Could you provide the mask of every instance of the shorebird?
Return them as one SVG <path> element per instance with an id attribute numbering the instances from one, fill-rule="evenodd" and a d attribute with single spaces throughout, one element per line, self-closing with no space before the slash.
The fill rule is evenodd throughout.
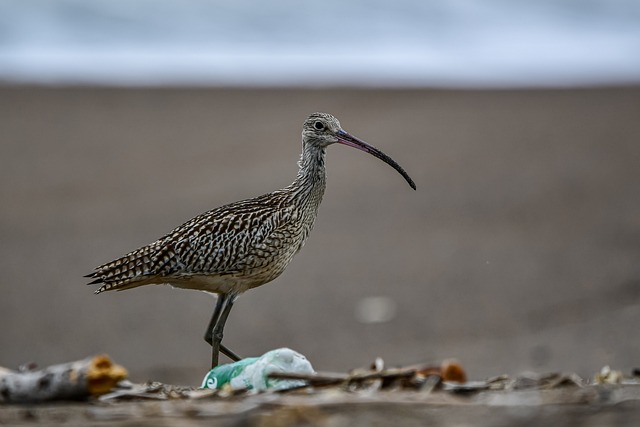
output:
<path id="1" fill-rule="evenodd" d="M 344 131 L 335 117 L 326 113 L 313 113 L 303 123 L 302 140 L 302 152 L 297 175 L 292 184 L 282 189 L 254 198 L 240 201 L 219 207 L 195 217 L 154 242 L 98 267 L 85 277 L 95 279 L 88 284 L 102 284 L 94 293 L 116 290 L 120 291 L 150 284 L 167 284 L 180 288 L 204 291 L 217 294 L 217 301 L 204 338 L 212 347 L 212 368 L 218 365 L 220 351 L 236 362 L 241 358 L 222 344 L 224 325 L 237 296 L 248 290 L 270 282 L 281 274 L 304 244 L 313 226 L 326 187 L 325 157 L 327 146 L 337 143 L 356 148 L 377 157 L 398 171 L 415 191 L 416 186 L 404 169 L 382 151 Z"/>

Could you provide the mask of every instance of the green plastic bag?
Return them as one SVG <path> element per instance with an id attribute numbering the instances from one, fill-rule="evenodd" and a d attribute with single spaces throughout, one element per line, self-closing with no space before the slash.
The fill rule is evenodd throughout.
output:
<path id="1" fill-rule="evenodd" d="M 273 372 L 304 373 L 314 373 L 312 366 L 305 356 L 287 348 L 280 348 L 266 353 L 260 357 L 245 358 L 237 362 L 218 366 L 207 373 L 203 380 L 201 388 L 219 389 L 229 384 L 232 389 L 246 389 L 263 390 L 270 389 L 281 390 L 304 385 L 305 381 L 293 380 L 280 380 L 267 378 L 269 374 Z"/>

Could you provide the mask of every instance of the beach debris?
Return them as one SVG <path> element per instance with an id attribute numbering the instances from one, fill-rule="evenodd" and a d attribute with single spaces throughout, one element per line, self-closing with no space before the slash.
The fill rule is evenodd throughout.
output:
<path id="1" fill-rule="evenodd" d="M 505 388 L 516 390 L 539 389 L 553 389 L 566 386 L 575 386 L 580 387 L 584 386 L 585 382 L 581 377 L 574 373 L 557 373 L 556 372 L 539 374 L 535 373 L 525 373 L 518 376 L 511 382 L 507 384 Z"/>
<path id="2" fill-rule="evenodd" d="M 312 366 L 305 356 L 288 348 L 281 348 L 270 351 L 259 357 L 246 358 L 236 362 L 218 366 L 208 372 L 204 378 L 201 387 L 209 389 L 221 389 L 228 386 L 233 390 L 243 390 L 243 389 L 260 391 L 269 389 L 280 390 L 304 386 L 305 381 L 294 379 L 273 378 L 270 374 L 277 373 L 303 374 L 308 375 L 315 373 Z"/>
<path id="3" fill-rule="evenodd" d="M 353 391 L 362 389 L 371 390 L 411 389 L 418 390 L 432 389 L 437 385 L 444 382 L 451 383 L 465 383 L 467 379 L 465 371 L 460 363 L 452 359 L 445 360 L 439 364 L 422 364 L 396 368 L 385 368 L 382 359 L 378 358 L 369 369 L 357 369 L 347 374 L 333 373 L 304 373 L 274 372 L 268 375 L 273 379 L 304 381 L 305 386 L 317 388 L 337 386 Z"/>
<path id="4" fill-rule="evenodd" d="M 118 383 L 117 386 L 108 393 L 100 396 L 98 400 L 102 402 L 113 401 L 138 400 L 162 400 L 191 399 L 195 400 L 212 396 L 226 396 L 217 390 L 197 388 L 197 387 L 170 385 L 155 381 L 150 381 L 143 384 L 136 384 L 126 380 Z"/>
<path id="5" fill-rule="evenodd" d="M 600 394 L 594 392 L 594 387 L 609 387 L 613 385 L 624 387 L 640 385 L 640 379 L 636 376 L 625 377 L 622 372 L 605 366 L 590 380 L 585 380 L 574 373 L 524 373 L 514 377 L 501 375 L 482 380 L 469 381 L 461 363 L 454 359 L 446 359 L 439 363 L 425 363 L 399 367 L 387 367 L 383 359 L 378 357 L 367 367 L 352 370 L 347 373 L 315 372 L 306 357 L 288 348 L 281 348 L 267 352 L 263 355 L 216 367 L 205 376 L 201 387 L 172 385 L 150 381 L 143 384 L 132 383 L 126 379 L 127 371 L 105 355 L 94 356 L 83 360 L 52 366 L 39 370 L 33 363 L 25 364 L 15 371 L 0 367 L 0 403 L 33 403 L 66 400 L 86 400 L 92 397 L 104 403 L 145 400 L 186 400 L 221 399 L 232 397 L 244 397 L 259 393 L 284 394 L 324 397 L 353 394 L 385 392 L 412 393 L 419 399 L 434 398 L 441 402 L 477 401 L 490 402 L 529 402 L 533 399 L 539 399 L 542 392 L 548 401 L 581 402 L 597 399 Z M 635 396 L 633 387 L 620 391 L 621 396 Z"/>
<path id="6" fill-rule="evenodd" d="M 505 374 L 481 380 L 469 381 L 461 363 L 453 359 L 448 359 L 438 363 L 427 363 L 398 367 L 387 367 L 382 358 L 376 358 L 370 366 L 353 370 L 347 373 L 314 372 L 310 365 L 301 372 L 294 372 L 290 369 L 258 369 L 257 357 L 215 368 L 214 376 L 209 373 L 203 383 L 203 388 L 174 386 L 155 382 L 135 384 L 122 380 L 110 393 L 100 396 L 100 402 L 136 400 L 204 400 L 208 399 L 243 398 L 260 393 L 267 399 L 274 399 L 268 394 L 289 395 L 294 399 L 304 396 L 317 398 L 311 402 L 318 402 L 333 398 L 350 399 L 346 396 L 373 396 L 379 392 L 401 399 L 433 399 L 438 402 L 461 403 L 484 403 L 513 405 L 544 401 L 549 402 L 582 403 L 614 398 L 609 394 L 597 392 L 597 387 L 626 386 L 614 399 L 627 399 L 638 395 L 636 388 L 628 386 L 640 385 L 640 380 L 630 376 L 614 381 L 616 371 L 604 369 L 592 380 L 582 378 L 574 373 L 523 373 L 513 377 Z M 273 350 L 286 355 L 300 355 L 288 349 Z M 211 386 L 216 381 L 217 388 L 206 388 L 207 380 Z M 272 351 L 261 357 L 269 355 L 268 359 L 274 355 Z M 281 384 L 276 381 L 290 381 Z"/>
<path id="7" fill-rule="evenodd" d="M 618 370 L 613 370 L 610 366 L 606 365 L 607 366 L 603 366 L 599 373 L 594 376 L 594 383 L 599 384 L 621 384 L 624 378 L 624 374 Z"/>
<path id="8" fill-rule="evenodd" d="M 0 402 L 7 403 L 32 403 L 59 400 L 81 400 L 107 393 L 119 382 L 127 378 L 127 371 L 121 366 L 113 363 L 108 355 L 96 355 L 82 360 L 51 366 L 38 370 L 31 364 L 17 371 L 0 368 Z"/>

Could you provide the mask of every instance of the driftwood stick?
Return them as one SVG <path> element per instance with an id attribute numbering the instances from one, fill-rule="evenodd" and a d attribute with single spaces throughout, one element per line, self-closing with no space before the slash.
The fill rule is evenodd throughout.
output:
<path id="1" fill-rule="evenodd" d="M 107 355 L 98 355 L 83 360 L 50 366 L 41 370 L 28 371 L 22 372 L 12 371 L 5 368 L 0 368 L 0 402 L 13 403 L 30 403 L 57 400 L 80 400 L 107 393 L 120 381 L 127 377 L 127 372 L 124 368 L 113 363 Z"/>
<path id="2" fill-rule="evenodd" d="M 290 380 L 301 380 L 306 381 L 308 385 L 317 386 L 317 387 L 326 386 L 337 385 L 346 381 L 350 378 L 347 374 L 331 373 L 298 373 L 276 372 L 272 372 L 267 375 L 270 379 Z"/>
<path id="3" fill-rule="evenodd" d="M 417 376 L 426 377 L 431 375 L 440 377 L 442 380 L 462 383 L 466 382 L 466 375 L 464 370 L 458 362 L 454 360 L 445 360 L 439 365 L 430 364 L 416 365 L 400 368 L 391 368 L 378 371 L 366 371 L 356 372 L 349 374 L 323 373 L 297 373 L 275 372 L 269 374 L 270 378 L 278 379 L 301 380 L 306 381 L 308 385 L 315 386 L 326 386 L 344 383 L 361 383 L 372 380 L 400 380 L 413 378 Z"/>

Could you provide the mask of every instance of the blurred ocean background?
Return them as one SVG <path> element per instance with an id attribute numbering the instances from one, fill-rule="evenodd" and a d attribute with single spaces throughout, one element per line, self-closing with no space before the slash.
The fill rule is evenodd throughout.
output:
<path id="1" fill-rule="evenodd" d="M 278 0 L 266 2 L 247 0 L 135 0 L 0 0 L 0 81 L 11 83 L 130 85 L 304 86 L 310 85 L 470 87 L 544 87 L 639 83 L 640 79 L 640 1 L 636 0 L 393 0 L 318 1 Z"/>

